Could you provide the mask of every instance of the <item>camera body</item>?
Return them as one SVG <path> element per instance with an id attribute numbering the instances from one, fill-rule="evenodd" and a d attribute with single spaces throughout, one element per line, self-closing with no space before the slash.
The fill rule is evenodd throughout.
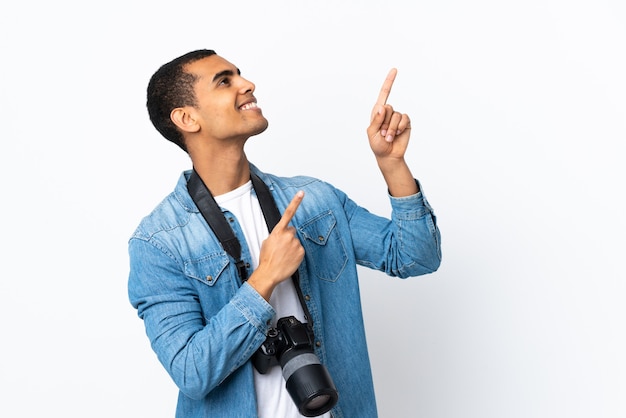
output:
<path id="1" fill-rule="evenodd" d="M 300 353 L 313 352 L 313 333 L 307 326 L 299 321 L 293 316 L 278 319 L 277 327 L 269 330 L 266 340 L 261 346 L 252 358 L 253 364 L 259 373 L 264 374 L 272 367 L 281 363 L 281 368 L 291 358 Z"/>
<path id="2" fill-rule="evenodd" d="M 338 393 L 327 370 L 320 362 L 313 349 L 314 334 L 312 330 L 293 316 L 278 319 L 276 328 L 271 328 L 265 341 L 252 357 L 252 363 L 259 373 L 264 374 L 273 366 L 280 365 L 286 384 L 286 388 L 302 415 L 309 417 L 319 416 L 332 409 L 338 400 Z"/>

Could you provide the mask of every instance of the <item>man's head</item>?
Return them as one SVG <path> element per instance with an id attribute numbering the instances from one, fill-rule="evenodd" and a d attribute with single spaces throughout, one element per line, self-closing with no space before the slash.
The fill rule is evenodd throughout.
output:
<path id="1" fill-rule="evenodd" d="M 164 65 L 152 76 L 147 89 L 147 106 L 150 118 L 156 129 L 166 138 L 188 152 L 185 136 L 200 133 L 205 137 L 224 139 L 234 137 L 246 139 L 267 129 L 267 121 L 257 106 L 253 93 L 255 88 L 254 84 L 241 77 L 239 69 L 218 55 L 212 50 L 196 50 L 179 57 Z"/>
<path id="2" fill-rule="evenodd" d="M 174 143 L 186 151 L 183 135 L 170 118 L 171 111 L 178 107 L 195 105 L 195 95 L 194 91 L 195 77 L 185 71 L 185 66 L 190 63 L 217 54 L 212 50 L 196 50 L 181 56 L 163 65 L 154 73 L 149 82 L 147 90 L 147 107 L 150 119 L 155 127 L 165 138 Z"/>

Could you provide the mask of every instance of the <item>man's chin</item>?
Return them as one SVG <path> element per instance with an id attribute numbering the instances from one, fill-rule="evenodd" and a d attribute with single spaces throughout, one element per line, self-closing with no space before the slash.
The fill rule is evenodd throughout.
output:
<path id="1" fill-rule="evenodd" d="M 266 120 L 265 124 L 261 125 L 259 125 L 257 129 L 250 135 L 253 136 L 260 134 L 266 130 L 268 128 L 269 124 Z"/>

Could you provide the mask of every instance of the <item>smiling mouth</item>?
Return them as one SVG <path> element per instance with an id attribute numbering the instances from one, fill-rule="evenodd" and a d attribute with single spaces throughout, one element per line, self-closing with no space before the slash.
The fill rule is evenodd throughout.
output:
<path id="1" fill-rule="evenodd" d="M 258 107 L 256 102 L 250 102 L 240 106 L 241 111 L 242 110 L 244 110 L 257 109 Z"/>

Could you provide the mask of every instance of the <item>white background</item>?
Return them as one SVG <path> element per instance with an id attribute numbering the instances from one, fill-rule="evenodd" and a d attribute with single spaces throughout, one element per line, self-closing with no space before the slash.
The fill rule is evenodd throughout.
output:
<path id="1" fill-rule="evenodd" d="M 413 118 L 412 140 L 407 157 L 437 214 L 443 238 L 443 265 L 437 273 L 405 281 L 388 279 L 380 273 L 361 270 L 362 297 L 381 416 L 439 418 L 626 417 L 625 271 L 624 142 L 626 135 L 626 5 L 622 0 L 430 1 L 383 1 L 85 2 L 69 1 L 4 2 L 0 9 L 0 108 L 2 135 L 0 161 L 2 261 L 0 288 L 0 417 L 173 417 L 177 391 L 151 351 L 141 322 L 127 300 L 127 240 L 141 218 L 172 190 L 181 170 L 190 167 L 186 154 L 159 136 L 149 123 L 144 103 L 146 82 L 159 65 L 190 50 L 210 47 L 242 69 L 244 76 L 256 83 L 259 103 L 270 122 L 269 130 L 249 142 L 248 155 L 261 169 L 281 175 L 306 174 L 328 180 L 375 213 L 389 214 L 386 191 L 366 142 L 365 129 L 380 86 L 390 67 L 400 70 L 389 103 Z"/>

